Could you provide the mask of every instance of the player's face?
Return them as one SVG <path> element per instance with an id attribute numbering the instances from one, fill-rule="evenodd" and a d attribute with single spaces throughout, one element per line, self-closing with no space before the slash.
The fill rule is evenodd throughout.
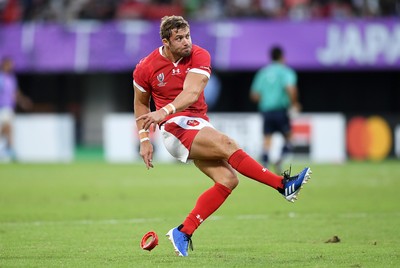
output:
<path id="1" fill-rule="evenodd" d="M 169 47 L 169 49 L 174 56 L 178 58 L 183 57 L 189 56 L 191 52 L 192 48 L 192 43 L 189 28 L 186 28 L 182 29 L 176 30 L 172 30 L 172 34 L 170 38 L 168 43 Z"/>

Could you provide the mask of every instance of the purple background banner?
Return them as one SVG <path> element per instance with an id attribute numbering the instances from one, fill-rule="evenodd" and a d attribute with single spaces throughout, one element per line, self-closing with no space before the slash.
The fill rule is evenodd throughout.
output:
<path id="1" fill-rule="evenodd" d="M 275 44 L 279 44 L 285 49 L 287 56 L 287 63 L 297 69 L 341 70 L 346 69 L 400 69 L 400 21 L 393 19 L 384 20 L 320 21 L 304 22 L 249 20 L 231 20 L 215 22 L 191 22 L 192 42 L 210 50 L 214 70 L 254 70 L 267 63 L 269 59 L 267 52 L 268 48 Z M 132 70 L 139 60 L 161 44 L 159 36 L 159 22 L 138 21 L 105 23 L 85 21 L 63 25 L 41 24 L 43 23 L 4 25 L 0 26 L 0 56 L 10 56 L 15 59 L 17 72 L 66 72 L 121 71 Z"/>

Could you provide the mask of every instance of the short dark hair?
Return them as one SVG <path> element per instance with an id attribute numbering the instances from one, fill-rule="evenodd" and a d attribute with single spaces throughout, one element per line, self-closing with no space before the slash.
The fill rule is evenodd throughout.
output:
<path id="1" fill-rule="evenodd" d="M 177 16 L 173 15 L 171 16 L 165 16 L 161 19 L 160 30 L 160 35 L 161 39 L 165 39 L 169 40 L 172 34 L 172 30 L 175 29 L 180 30 L 178 29 L 190 28 L 189 23 L 181 16 Z"/>
<path id="2" fill-rule="evenodd" d="M 270 57 L 273 61 L 277 61 L 281 59 L 284 55 L 284 53 L 283 49 L 279 46 L 275 46 L 270 49 Z"/>

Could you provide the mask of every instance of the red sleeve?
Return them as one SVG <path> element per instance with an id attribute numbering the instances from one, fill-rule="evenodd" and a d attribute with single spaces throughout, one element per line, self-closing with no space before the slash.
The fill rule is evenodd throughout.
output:
<path id="1" fill-rule="evenodd" d="M 151 90 L 148 77 L 149 71 L 146 70 L 146 66 L 144 62 L 144 60 L 141 60 L 136 66 L 135 70 L 133 72 L 133 83 L 140 91 L 145 92 L 150 92 Z"/>
<path id="2" fill-rule="evenodd" d="M 209 78 L 211 73 L 211 57 L 208 51 L 202 48 L 198 47 L 195 47 L 197 48 L 193 50 L 192 61 L 192 66 L 190 70 L 190 72 L 192 72 L 201 73 L 205 75 Z"/>

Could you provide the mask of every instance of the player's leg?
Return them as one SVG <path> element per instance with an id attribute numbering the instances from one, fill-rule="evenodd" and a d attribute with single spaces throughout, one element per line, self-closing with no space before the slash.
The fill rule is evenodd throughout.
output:
<path id="1" fill-rule="evenodd" d="M 224 202 L 228 197 L 233 189 L 238 185 L 238 179 L 236 173 L 226 161 L 220 160 L 194 160 L 195 165 L 205 174 L 213 180 L 215 184 L 200 195 L 192 211 L 188 215 L 182 224 L 178 227 L 172 229 L 166 234 L 169 238 L 174 246 L 176 253 L 180 256 L 186 256 L 188 255 L 187 251 L 191 243 L 191 237 L 194 232 L 204 220 L 205 220 L 217 210 Z"/>
<path id="2" fill-rule="evenodd" d="M 7 143 L 6 134 L 5 136 L 6 131 L 3 123 L 0 120 L 0 158 L 1 158 L 6 155 L 5 154 L 7 147 Z"/>
<path id="3" fill-rule="evenodd" d="M 279 174 L 281 174 L 283 170 L 282 166 L 284 161 L 291 157 L 290 156 L 293 150 L 293 147 L 291 143 L 291 134 L 290 132 L 288 133 L 283 134 L 284 142 L 284 143 L 281 149 L 280 155 L 275 164 L 275 172 Z"/>
<path id="4" fill-rule="evenodd" d="M 275 164 L 275 169 L 278 174 L 282 173 L 282 164 L 285 159 L 289 157 L 293 150 L 292 143 L 291 144 L 292 135 L 290 119 L 287 112 L 288 111 L 282 110 L 276 117 L 278 129 L 277 129 L 282 135 L 284 139 L 284 144 L 281 150 L 279 158 Z"/>
<path id="5" fill-rule="evenodd" d="M 269 154 L 271 146 L 272 139 L 272 135 L 270 134 L 264 134 L 263 139 L 263 147 L 262 158 L 264 166 L 268 168 L 269 164 Z"/>
<path id="6" fill-rule="evenodd" d="M 7 121 L 2 124 L 1 134 L 5 137 L 7 145 L 7 148 L 10 148 L 12 143 L 11 127 L 11 123 Z"/>
<path id="7" fill-rule="evenodd" d="M 9 109 L 4 108 L 0 110 L 0 158 L 2 158 L 2 160 L 8 160 L 11 158 L 12 154 L 12 126 L 11 122 L 12 118 L 12 111 Z"/>
<path id="8" fill-rule="evenodd" d="M 235 141 L 224 134 L 210 127 L 204 127 L 198 132 L 193 141 L 189 156 L 189 158 L 206 160 L 207 159 L 221 159 L 225 160 L 236 170 L 243 175 L 247 177 L 277 189 L 288 201 L 294 201 L 303 184 L 310 178 L 311 171 L 309 168 L 305 168 L 298 174 L 290 177 L 290 173 L 285 173 L 282 177 L 271 172 L 260 164 L 241 149 L 238 146 Z"/>
<path id="9" fill-rule="evenodd" d="M 273 125 L 274 121 L 273 120 L 273 113 L 269 112 L 264 112 L 262 113 L 263 121 L 263 146 L 262 159 L 264 166 L 268 168 L 270 159 L 269 158 L 270 151 L 272 140 L 272 135 L 274 130 Z"/>
<path id="10" fill-rule="evenodd" d="M 207 160 L 220 159 L 225 160 L 236 170 L 243 175 L 250 178 L 272 187 L 278 189 L 283 187 L 282 180 L 283 177 L 275 174 L 271 172 L 266 168 L 261 165 L 240 148 L 233 139 L 222 133 L 210 127 L 203 127 L 198 133 L 194 139 L 190 151 L 189 158 Z"/>
<path id="11" fill-rule="evenodd" d="M 219 208 L 239 182 L 236 173 L 226 161 L 222 160 L 194 160 L 195 165 L 205 174 L 214 181 L 214 185 L 200 195 L 193 210 L 188 215 L 183 224 L 182 232 L 191 235 L 204 220 L 205 220 L 214 212 Z"/>

